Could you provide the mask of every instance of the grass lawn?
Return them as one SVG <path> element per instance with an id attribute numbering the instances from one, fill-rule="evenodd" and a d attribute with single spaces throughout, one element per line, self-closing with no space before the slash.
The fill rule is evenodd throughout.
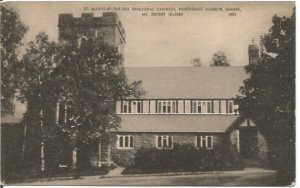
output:
<path id="1" fill-rule="evenodd" d="M 16 173 L 10 176 L 9 179 L 3 180 L 7 183 L 15 183 L 30 179 L 34 180 L 51 178 L 68 177 L 75 177 L 76 175 L 76 171 L 74 170 L 62 170 L 54 173 L 50 173 L 37 175 L 32 175 L 16 174 Z M 85 170 L 80 171 L 80 176 L 88 176 L 101 175 L 105 175 L 112 169 L 116 167 L 114 166 L 104 166 L 102 167 L 92 167 Z"/>

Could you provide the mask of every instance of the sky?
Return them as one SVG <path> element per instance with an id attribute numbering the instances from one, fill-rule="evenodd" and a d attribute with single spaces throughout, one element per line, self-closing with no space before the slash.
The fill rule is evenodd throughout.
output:
<path id="1" fill-rule="evenodd" d="M 93 12 L 95 16 L 101 16 L 104 11 L 96 10 L 92 10 L 92 8 L 115 7 L 128 7 L 129 11 L 121 10 L 117 12 L 124 27 L 127 32 L 125 50 L 125 66 L 130 67 L 160 67 L 191 66 L 191 60 L 196 57 L 200 57 L 203 66 L 208 66 L 214 53 L 218 51 L 222 51 L 227 55 L 229 62 L 232 66 L 243 66 L 248 64 L 248 54 L 247 49 L 253 38 L 255 43 L 259 43 L 260 36 L 267 33 L 272 24 L 272 17 L 275 13 L 280 16 L 291 16 L 295 2 L 146 2 L 37 2 L 9 2 L 10 6 L 16 8 L 19 12 L 21 19 L 29 28 L 23 42 L 25 44 L 34 39 L 35 35 L 41 31 L 45 31 L 49 36 L 50 40 L 57 41 L 58 35 L 58 15 L 61 13 L 72 13 L 74 17 L 78 17 L 84 12 Z M 142 16 L 142 13 L 152 13 L 149 11 L 133 11 L 133 8 L 152 8 L 158 13 L 157 8 L 175 8 L 177 13 L 181 7 L 202 7 L 202 11 L 184 11 L 182 16 Z M 239 8 L 239 11 L 234 11 L 237 16 L 229 16 L 225 8 Z M 224 11 L 204 11 L 205 8 L 222 8 Z M 173 11 L 165 11 L 166 14 Z M 89 10 L 84 10 L 85 6 Z"/>

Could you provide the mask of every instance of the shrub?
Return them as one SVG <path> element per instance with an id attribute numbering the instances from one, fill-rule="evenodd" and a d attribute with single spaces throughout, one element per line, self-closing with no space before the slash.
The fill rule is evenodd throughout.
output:
<path id="1" fill-rule="evenodd" d="M 171 172 L 198 171 L 225 170 L 234 170 L 243 168 L 241 157 L 240 157 L 238 152 L 229 148 L 225 149 L 201 150 L 197 149 L 191 145 L 174 145 L 174 149 L 157 149 L 153 148 L 149 149 L 144 148 L 140 149 L 136 152 L 133 165 L 125 169 L 124 174 L 143 173 Z"/>

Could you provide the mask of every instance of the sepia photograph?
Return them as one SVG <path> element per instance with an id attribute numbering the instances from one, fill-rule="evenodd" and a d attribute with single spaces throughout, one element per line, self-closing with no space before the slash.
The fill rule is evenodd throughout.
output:
<path id="1" fill-rule="evenodd" d="M 176 1 L 163 2 L 51 1 L 19 1 L 11 2 L 1 2 L 0 36 L 1 64 L 1 185 L 38 185 L 67 186 L 71 185 L 100 186 L 295 186 L 296 172 L 296 123 L 295 116 L 296 94 L 295 88 L 296 68 L 296 10 L 294 1 L 261 2 L 257 1 L 232 2 Z"/>

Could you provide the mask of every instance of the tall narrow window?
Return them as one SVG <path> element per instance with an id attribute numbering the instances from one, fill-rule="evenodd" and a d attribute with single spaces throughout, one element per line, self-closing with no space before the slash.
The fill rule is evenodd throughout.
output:
<path id="1" fill-rule="evenodd" d="M 125 145 L 124 143 L 125 147 L 128 147 L 129 143 L 129 139 L 128 136 L 125 136 Z"/>
<path id="2" fill-rule="evenodd" d="M 162 102 L 160 101 L 158 101 L 157 106 L 158 104 L 157 108 L 157 112 L 160 113 L 161 113 L 162 109 L 161 111 L 162 106 Z"/>
<path id="3" fill-rule="evenodd" d="M 162 106 L 163 110 L 162 113 L 166 113 L 167 111 L 167 106 L 165 100 L 163 103 L 163 108 Z"/>
<path id="4" fill-rule="evenodd" d="M 123 141 L 124 143 L 123 139 L 123 136 L 119 136 L 119 147 L 122 148 L 123 146 Z"/>
<path id="5" fill-rule="evenodd" d="M 132 113 L 141 113 L 141 101 L 132 101 L 131 104 L 131 109 Z"/>
<path id="6" fill-rule="evenodd" d="M 118 135 L 118 137 L 117 148 L 122 149 L 132 149 L 133 147 L 134 137 L 131 135 Z"/>
<path id="7" fill-rule="evenodd" d="M 159 137 L 158 135 L 156 139 L 157 145 L 156 143 L 157 148 L 162 149 L 172 149 L 173 147 L 173 137 L 168 135 L 159 135 Z"/>
<path id="8" fill-rule="evenodd" d="M 207 103 L 207 113 L 212 113 L 211 106 L 211 102 L 209 100 Z"/>
<path id="9" fill-rule="evenodd" d="M 227 108 L 227 112 L 230 113 L 234 113 L 234 110 L 233 105 L 234 105 L 232 100 L 228 100 L 230 101 L 227 101 L 227 105 L 228 103 Z"/>
<path id="10" fill-rule="evenodd" d="M 141 113 L 142 112 L 141 108 L 142 102 L 140 101 L 136 102 L 138 103 L 137 108 L 137 113 Z"/>
<path id="11" fill-rule="evenodd" d="M 127 102 L 129 103 L 128 108 L 128 113 L 131 113 L 132 111 L 131 105 L 131 101 Z"/>
<path id="12" fill-rule="evenodd" d="M 199 106 L 197 105 L 197 101 L 193 101 L 192 104 L 192 113 L 198 113 L 197 109 L 198 110 L 197 108 Z M 201 105 L 200 104 L 200 106 L 201 106 Z"/>
<path id="13" fill-rule="evenodd" d="M 137 110 L 137 102 L 135 101 L 134 100 L 131 104 L 132 108 L 132 113 L 137 113 L 136 108 Z"/>
<path id="14" fill-rule="evenodd" d="M 172 113 L 176 113 L 176 108 L 177 104 L 176 101 L 171 101 L 167 100 L 169 101 L 157 101 L 157 113 L 165 113 L 167 114 Z"/>
<path id="15" fill-rule="evenodd" d="M 196 140 L 195 147 L 199 149 L 213 149 L 213 136 L 196 136 Z"/>
<path id="16" fill-rule="evenodd" d="M 208 149 L 212 149 L 213 147 L 213 137 L 211 136 L 207 136 L 206 139 L 206 148 Z"/>
<path id="17" fill-rule="evenodd" d="M 197 108 L 198 111 L 196 112 L 201 113 L 202 112 L 201 107 L 201 102 L 198 102 L 198 110 Z"/>
<path id="18" fill-rule="evenodd" d="M 142 113 L 142 101 L 123 101 L 123 107 L 122 105 L 123 113 Z"/>
<path id="19" fill-rule="evenodd" d="M 196 100 L 192 102 L 192 113 L 204 113 L 204 114 L 208 113 L 212 113 L 212 105 L 211 101 L 202 101 Z"/>
<path id="20" fill-rule="evenodd" d="M 162 148 L 162 138 L 163 137 L 159 136 L 157 138 L 157 146 L 158 148 Z"/>
<path id="21" fill-rule="evenodd" d="M 123 101 L 123 113 L 129 113 L 129 101 Z"/>
<path id="22" fill-rule="evenodd" d="M 201 104 L 201 108 L 202 106 L 203 113 L 207 113 L 207 102 L 206 101 L 202 101 Z"/>
<path id="23" fill-rule="evenodd" d="M 172 113 L 176 113 L 176 102 L 174 101 L 172 101 Z"/>
<path id="24" fill-rule="evenodd" d="M 129 147 L 132 148 L 133 148 L 133 136 L 128 137 L 130 138 L 129 143 Z"/>

